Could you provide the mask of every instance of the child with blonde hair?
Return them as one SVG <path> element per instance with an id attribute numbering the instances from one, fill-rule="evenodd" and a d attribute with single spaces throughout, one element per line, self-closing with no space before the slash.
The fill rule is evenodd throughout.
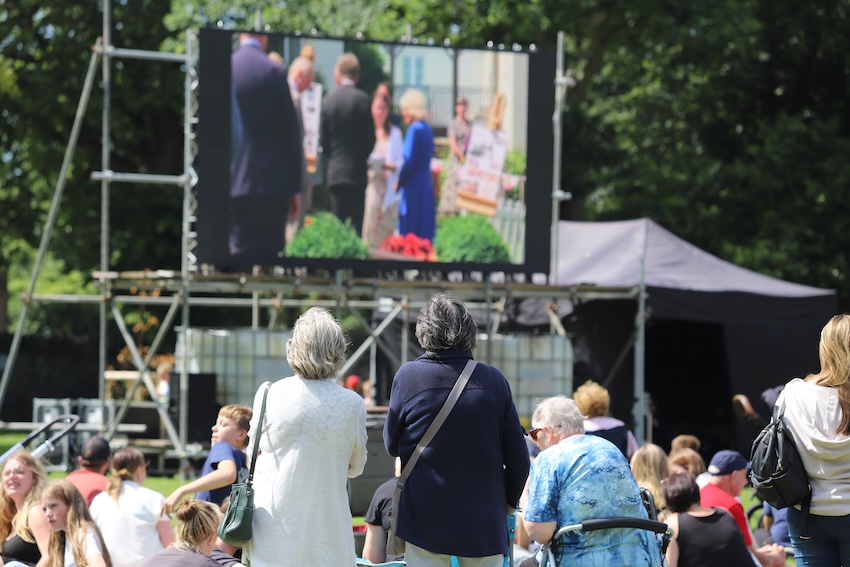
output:
<path id="1" fill-rule="evenodd" d="M 194 492 L 196 500 L 207 501 L 219 506 L 230 493 L 232 484 L 245 481 L 248 473 L 245 451 L 248 444 L 248 432 L 253 414 L 252 408 L 239 404 L 232 404 L 223 407 L 219 412 L 217 419 L 212 428 L 211 447 L 198 479 L 176 489 L 165 501 L 163 511 L 170 515 L 182 499 L 187 495 Z"/>
<path id="2" fill-rule="evenodd" d="M 63 479 L 58 479 L 49 482 L 42 493 L 41 500 L 42 509 L 51 529 L 49 544 L 48 567 L 112 567 L 112 562 L 100 531 L 93 519 L 82 495 L 74 485 Z"/>

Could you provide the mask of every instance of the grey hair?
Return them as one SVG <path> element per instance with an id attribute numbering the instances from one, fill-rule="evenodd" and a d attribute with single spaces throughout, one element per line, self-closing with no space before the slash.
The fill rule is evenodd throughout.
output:
<path id="1" fill-rule="evenodd" d="M 314 65 L 308 58 L 301 56 L 297 56 L 292 62 L 289 67 L 288 76 L 294 78 L 299 72 L 306 75 L 308 77 L 314 77 Z"/>
<path id="2" fill-rule="evenodd" d="M 420 311 L 416 324 L 415 335 L 421 347 L 428 353 L 451 350 L 456 350 L 471 353 L 477 345 L 477 327 L 465 304 L 460 300 L 447 293 L 441 293 L 432 296 Z"/>
<path id="3" fill-rule="evenodd" d="M 532 416 L 532 422 L 535 427 L 549 426 L 564 436 L 585 433 L 584 419 L 574 400 L 565 396 L 554 396 L 545 399 L 538 404 Z"/>
<path id="4" fill-rule="evenodd" d="M 314 306 L 301 315 L 294 324 L 291 336 L 287 343 L 286 354 L 287 362 L 298 376 L 309 379 L 325 379 L 333 377 L 345 362 L 347 342 L 340 325 L 327 309 Z"/>

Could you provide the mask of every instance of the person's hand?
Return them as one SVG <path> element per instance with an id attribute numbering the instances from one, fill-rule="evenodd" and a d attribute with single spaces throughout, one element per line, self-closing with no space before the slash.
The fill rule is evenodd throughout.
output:
<path id="1" fill-rule="evenodd" d="M 764 560 L 761 561 L 765 567 L 779 567 L 785 564 L 786 557 L 785 548 L 778 544 L 774 543 L 772 544 L 768 544 L 758 548 L 758 552 Z"/>
<path id="2" fill-rule="evenodd" d="M 165 514 L 170 518 L 174 510 L 179 504 L 183 497 L 184 496 L 181 489 L 178 489 L 173 492 L 166 498 L 160 511 L 160 515 Z"/>

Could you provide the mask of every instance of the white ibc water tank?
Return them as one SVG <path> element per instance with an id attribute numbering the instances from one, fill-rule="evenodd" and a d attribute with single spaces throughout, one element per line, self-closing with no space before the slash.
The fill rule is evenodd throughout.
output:
<path id="1" fill-rule="evenodd" d="M 176 354 L 179 370 L 182 357 L 186 357 L 189 373 L 213 373 L 217 375 L 217 387 L 216 398 L 220 404 L 240 403 L 252 406 L 255 392 L 265 380 L 276 380 L 294 374 L 286 361 L 285 353 L 286 343 L 290 336 L 290 331 L 275 331 L 264 329 L 217 329 L 191 328 L 186 331 L 188 347 L 184 343 L 184 335 L 179 333 Z"/>
<path id="2" fill-rule="evenodd" d="M 515 404 L 520 417 L 529 420 L 537 403 L 544 398 L 554 395 L 571 395 L 573 391 L 573 367 L 574 355 L 570 337 L 555 335 L 521 334 L 517 333 L 509 335 L 494 335 L 480 334 L 478 338 L 478 347 L 474 353 L 475 359 L 495 366 L 504 374 L 510 384 Z"/>

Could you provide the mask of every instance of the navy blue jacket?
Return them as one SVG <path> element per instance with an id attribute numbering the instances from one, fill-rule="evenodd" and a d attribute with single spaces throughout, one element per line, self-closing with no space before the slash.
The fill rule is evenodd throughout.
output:
<path id="1" fill-rule="evenodd" d="M 396 534 L 406 541 L 431 552 L 468 557 L 479 557 L 508 553 L 506 505 L 516 506 L 528 475 L 530 463 L 525 441 L 508 382 L 498 369 L 479 363 L 454 408 L 415 466 L 402 493 Z M 401 366 L 394 379 L 384 434 L 385 446 L 391 455 L 401 457 L 403 467 L 444 402 L 471 355 L 458 351 L 448 351 L 430 355 L 426 354 Z"/>
<path id="2" fill-rule="evenodd" d="M 236 141 L 236 155 L 232 156 L 232 184 L 230 190 L 230 197 L 258 196 L 271 197 L 283 200 L 301 191 L 303 151 L 297 118 L 288 85 L 286 68 L 270 60 L 261 49 L 249 43 L 241 45 L 232 56 L 232 81 L 241 124 L 241 138 Z M 286 209 L 279 212 L 282 228 L 285 223 Z"/>

